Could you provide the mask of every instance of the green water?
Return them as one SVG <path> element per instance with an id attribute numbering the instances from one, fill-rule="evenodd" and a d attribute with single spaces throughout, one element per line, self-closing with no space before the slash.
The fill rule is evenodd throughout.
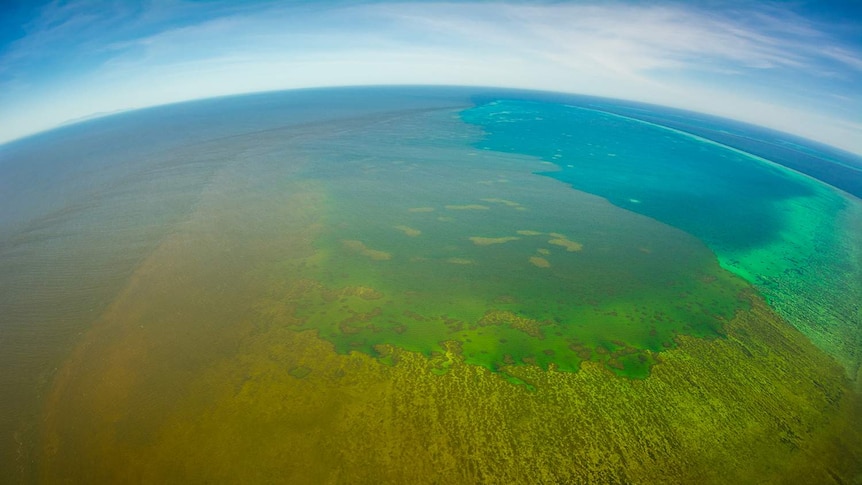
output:
<path id="1" fill-rule="evenodd" d="M 383 356 L 385 343 L 431 356 L 461 351 L 467 362 L 498 370 L 507 365 L 533 364 L 575 372 L 583 360 L 603 361 L 614 373 L 644 378 L 662 350 L 674 347 L 677 334 L 710 338 L 722 335 L 722 324 L 744 305 L 738 299 L 746 284 L 720 268 L 712 253 L 698 240 L 678 230 L 532 173 L 549 167 L 533 159 L 478 150 L 468 144 L 481 134 L 465 128 L 451 111 L 411 116 L 331 138 L 326 150 L 314 152 L 314 172 L 305 174 L 327 189 L 328 199 L 326 224 L 317 246 L 320 251 L 308 260 L 285 262 L 283 272 L 309 278 L 305 286 L 270 295 L 273 302 L 286 299 L 293 304 L 296 327 L 315 329 L 341 352 L 356 350 Z M 418 138 L 425 126 L 435 126 L 436 139 Z M 399 140 L 397 147 L 386 141 Z"/>
<path id="2" fill-rule="evenodd" d="M 862 359 L 862 315 L 857 302 L 862 300 L 862 270 L 858 254 L 862 239 L 859 229 L 860 200 L 758 157 L 679 131 L 609 113 L 560 104 L 510 100 L 500 100 L 465 111 L 461 117 L 486 131 L 479 148 L 535 156 L 552 163 L 560 169 L 544 173 L 578 189 L 603 197 L 615 205 L 662 221 L 700 238 L 715 252 L 722 266 L 757 286 L 781 315 L 844 365 L 851 377 L 855 377 Z"/>

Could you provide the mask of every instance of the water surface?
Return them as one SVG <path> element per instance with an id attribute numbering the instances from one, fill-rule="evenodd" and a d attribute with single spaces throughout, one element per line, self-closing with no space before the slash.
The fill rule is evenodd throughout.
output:
<path id="1" fill-rule="evenodd" d="M 849 319 L 860 248 L 848 227 L 858 223 L 857 201 L 765 161 L 672 130 L 595 111 L 527 100 L 535 94 L 482 91 L 497 102 L 474 105 L 477 89 L 383 88 L 286 92 L 188 103 L 86 122 L 1 148 L 0 169 L 4 173 L 0 222 L 0 353 L 3 369 L 2 467 L 15 481 L 350 482 L 578 482 L 748 482 L 795 477 L 851 480 L 860 473 L 859 402 L 840 349 L 858 348 Z"/>

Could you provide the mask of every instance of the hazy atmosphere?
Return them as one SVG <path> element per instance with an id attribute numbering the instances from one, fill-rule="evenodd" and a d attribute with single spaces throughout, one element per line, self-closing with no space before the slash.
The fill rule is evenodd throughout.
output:
<path id="1" fill-rule="evenodd" d="M 782 130 L 862 154 L 862 7 L 851 1 L 748 2 L 744 1 L 688 2 L 622 1 L 606 2 L 522 1 L 518 2 L 260 1 L 13 1 L 4 3 L 0 23 L 0 143 L 82 118 L 153 105 L 221 95 L 314 86 L 386 84 L 439 84 L 516 87 L 579 93 L 642 101 L 720 115 Z"/>

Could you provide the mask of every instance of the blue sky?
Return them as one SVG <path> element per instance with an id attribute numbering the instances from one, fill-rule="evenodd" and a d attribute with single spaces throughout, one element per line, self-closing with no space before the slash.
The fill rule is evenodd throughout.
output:
<path id="1" fill-rule="evenodd" d="M 458 2 L 320 1 L 241 1 L 167 0 L 131 1 L 83 0 L 44 2 L 5 0 L 0 9 L 0 143 L 74 120 L 134 108 L 227 94 L 306 87 L 369 84 L 448 84 L 517 87 L 589 94 L 649 102 L 725 116 L 786 131 L 862 154 L 862 2 L 815 1 L 773 2 L 729 1 L 682 2 L 490 1 Z"/>

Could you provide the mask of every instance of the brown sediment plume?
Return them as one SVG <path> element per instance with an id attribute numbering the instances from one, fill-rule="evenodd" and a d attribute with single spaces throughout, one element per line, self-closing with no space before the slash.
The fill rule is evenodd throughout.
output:
<path id="1" fill-rule="evenodd" d="M 476 245 L 481 246 L 485 246 L 499 244 L 503 244 L 512 241 L 518 240 L 521 238 L 510 236 L 506 237 L 492 238 L 475 236 L 468 239 Z"/>
<path id="2" fill-rule="evenodd" d="M 519 230 L 518 229 L 517 234 L 525 236 L 536 236 L 544 234 L 542 233 L 537 231 L 531 230 Z"/>
<path id="3" fill-rule="evenodd" d="M 377 261 L 391 260 L 392 255 L 387 252 L 379 250 L 375 250 L 367 247 L 363 242 L 356 240 L 343 240 L 342 243 L 344 247 L 359 254 L 370 258 Z"/>
<path id="4" fill-rule="evenodd" d="M 446 259 L 447 264 L 448 263 L 460 265 L 472 265 L 477 263 L 473 260 L 464 258 L 453 257 Z"/>
<path id="5" fill-rule="evenodd" d="M 550 250 L 544 248 L 540 248 L 536 251 L 540 254 L 545 255 L 549 255 L 551 254 Z"/>

